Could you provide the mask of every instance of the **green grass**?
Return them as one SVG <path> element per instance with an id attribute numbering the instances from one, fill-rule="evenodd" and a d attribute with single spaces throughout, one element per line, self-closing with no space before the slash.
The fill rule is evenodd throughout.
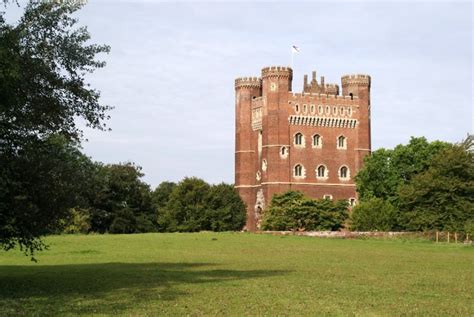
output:
<path id="1" fill-rule="evenodd" d="M 430 242 L 391 240 L 350 240 L 234 233 L 197 233 L 190 234 L 90 235 L 53 236 L 46 239 L 51 249 L 37 254 L 38 263 L 33 263 L 18 251 L 0 252 L 0 315 L 151 315 L 331 315 L 394 316 L 405 315 L 474 316 L 474 248 L 460 244 L 435 244 Z"/>

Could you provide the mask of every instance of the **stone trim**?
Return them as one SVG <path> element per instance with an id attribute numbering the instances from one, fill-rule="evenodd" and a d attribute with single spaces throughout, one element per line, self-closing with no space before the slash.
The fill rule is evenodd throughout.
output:
<path id="1" fill-rule="evenodd" d="M 234 185 L 234 188 L 252 188 L 259 187 L 262 185 Z"/>
<path id="2" fill-rule="evenodd" d="M 284 146 L 286 147 L 290 147 L 290 145 L 288 144 L 272 144 L 270 145 L 264 145 L 261 147 L 280 147 Z"/>
<path id="3" fill-rule="evenodd" d="M 302 125 L 309 126 L 328 127 L 351 128 L 356 128 L 358 125 L 358 120 L 354 119 L 342 118 L 330 118 L 326 117 L 310 116 L 292 115 L 288 118 L 290 125 Z"/>
<path id="4" fill-rule="evenodd" d="M 354 187 L 357 185 L 353 184 L 349 184 L 329 183 L 313 183 L 295 182 L 262 182 L 261 185 L 302 185 L 321 186 L 335 186 L 350 187 Z"/>
<path id="5" fill-rule="evenodd" d="M 243 150 L 239 151 L 235 151 L 235 153 L 255 153 L 255 151 L 253 150 Z"/>

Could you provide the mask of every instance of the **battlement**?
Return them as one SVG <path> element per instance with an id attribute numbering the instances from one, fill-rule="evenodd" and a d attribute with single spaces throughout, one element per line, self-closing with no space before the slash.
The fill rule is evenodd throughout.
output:
<path id="1" fill-rule="evenodd" d="M 235 80 L 235 89 L 244 88 L 261 88 L 262 86 L 262 79 L 258 77 L 240 77 Z"/>
<path id="2" fill-rule="evenodd" d="M 327 93 L 310 93 L 304 92 L 302 93 L 290 93 L 290 96 L 293 97 L 293 100 L 304 98 L 308 99 L 309 101 L 316 100 L 324 100 L 322 101 L 329 99 L 343 99 L 349 102 L 349 101 L 355 104 L 357 104 L 359 99 L 357 96 L 343 95 L 338 95 Z M 302 103 L 304 99 L 301 99 Z"/>
<path id="3" fill-rule="evenodd" d="M 341 77 L 341 81 L 343 86 L 345 85 L 356 84 L 370 85 L 371 81 L 371 77 L 369 75 L 363 74 L 348 74 Z"/>
<path id="4" fill-rule="evenodd" d="M 271 67 L 266 67 L 262 69 L 262 79 L 270 77 L 287 77 L 292 80 L 293 71 L 291 67 L 279 66 L 269 66 Z"/>

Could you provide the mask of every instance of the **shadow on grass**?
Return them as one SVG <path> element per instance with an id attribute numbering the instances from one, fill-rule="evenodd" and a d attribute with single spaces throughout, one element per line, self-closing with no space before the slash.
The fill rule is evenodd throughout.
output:
<path id="1" fill-rule="evenodd" d="M 289 271 L 249 270 L 225 270 L 215 269 L 216 265 L 209 263 L 103 263 L 97 264 L 62 265 L 46 266 L 0 266 L 0 315 L 32 315 L 81 314 L 91 314 L 95 313 L 106 314 L 119 313 L 127 309 L 132 309 L 141 303 L 150 302 L 156 306 L 156 302 L 173 300 L 189 293 L 178 289 L 180 285 L 208 283 L 221 283 L 286 274 Z"/>

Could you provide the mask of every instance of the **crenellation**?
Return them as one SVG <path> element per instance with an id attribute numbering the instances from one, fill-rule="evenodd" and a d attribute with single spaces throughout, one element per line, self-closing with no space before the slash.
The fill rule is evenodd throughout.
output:
<path id="1" fill-rule="evenodd" d="M 262 79 L 258 77 L 242 77 L 235 79 L 235 89 L 242 88 L 261 88 L 262 84 Z"/>
<path id="2" fill-rule="evenodd" d="M 364 158 L 370 151 L 370 76 L 361 74 L 341 76 L 342 87 L 334 83 L 325 83 L 324 76 L 320 76 L 319 83 L 314 70 L 311 80 L 305 74 L 303 92 L 291 92 L 293 71 L 290 67 L 280 66 L 270 66 L 262 69 L 260 77 L 242 77 L 235 80 L 236 96 L 236 177 L 235 186 L 247 207 L 247 230 L 258 230 L 257 214 L 261 216 L 265 212 L 264 206 L 256 203 L 260 198 L 270 202 L 273 194 L 285 191 L 290 188 L 301 191 L 313 198 L 322 198 L 326 194 L 336 199 L 349 199 L 357 197 L 353 177 L 362 166 Z M 348 178 L 340 179 L 340 166 L 346 166 Z M 320 165 L 325 167 L 324 176 L 318 175 Z M 344 136 L 343 145 L 340 145 L 340 136 Z M 297 164 L 301 170 L 295 171 Z M 268 184 L 281 184 L 274 187 Z"/>

